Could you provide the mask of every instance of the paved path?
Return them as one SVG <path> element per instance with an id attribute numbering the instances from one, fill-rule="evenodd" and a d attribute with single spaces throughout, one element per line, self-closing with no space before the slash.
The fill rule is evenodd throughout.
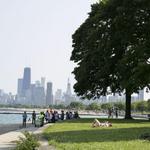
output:
<path id="1" fill-rule="evenodd" d="M 45 126 L 39 128 L 31 127 L 18 130 L 9 132 L 4 134 L 0 135 L 0 150 L 13 150 L 13 148 L 14 148 L 16 144 L 15 145 L 16 141 L 20 138 L 18 137 L 22 137 L 25 136 L 21 133 L 24 131 L 28 131 L 34 134 L 40 134 L 38 135 L 42 134 L 43 130 L 49 126 L 49 124 L 48 124 L 44 125 Z M 48 141 L 41 136 L 39 138 L 40 146 L 38 150 L 54 150 L 54 147 L 50 146 L 49 147 Z"/>

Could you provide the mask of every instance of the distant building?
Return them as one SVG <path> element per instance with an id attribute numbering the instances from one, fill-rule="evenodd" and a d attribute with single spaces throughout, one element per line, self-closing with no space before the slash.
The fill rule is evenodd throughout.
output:
<path id="1" fill-rule="evenodd" d="M 139 90 L 138 97 L 139 100 L 144 100 L 144 88 L 143 90 Z"/>
<path id="2" fill-rule="evenodd" d="M 52 82 L 48 82 L 47 85 L 46 98 L 46 105 L 53 105 L 54 104 L 53 99 L 52 85 Z"/>
<path id="3" fill-rule="evenodd" d="M 144 90 L 144 100 L 146 100 L 150 99 L 150 90 L 146 87 Z"/>
<path id="4" fill-rule="evenodd" d="M 24 96 L 25 94 L 27 89 L 28 90 L 30 88 L 31 82 L 31 69 L 29 67 L 25 67 L 27 68 L 24 68 L 23 82 L 23 84 L 22 88 L 23 92 Z"/>
<path id="5" fill-rule="evenodd" d="M 76 98 L 73 94 L 72 96 L 71 88 L 71 84 L 69 80 L 68 78 L 67 86 L 66 93 L 65 92 L 63 97 L 64 97 L 65 104 L 68 105 L 72 102 L 77 100 L 76 99 Z"/>
<path id="6" fill-rule="evenodd" d="M 45 77 L 41 77 L 41 85 L 45 90 L 45 79 L 46 81 Z"/>
<path id="7" fill-rule="evenodd" d="M 12 93 L 6 93 L 2 90 L 0 88 L 0 104 L 14 104 L 15 102 L 15 95 L 12 95 Z"/>
<path id="8" fill-rule="evenodd" d="M 41 106 L 45 106 L 46 105 L 45 94 L 44 88 L 40 86 L 32 86 L 32 104 L 34 105 Z"/>
<path id="9" fill-rule="evenodd" d="M 37 87 L 41 87 L 41 83 L 38 79 L 36 82 L 35 80 L 35 86 Z"/>
<path id="10" fill-rule="evenodd" d="M 57 91 L 55 93 L 55 105 L 57 105 L 62 103 L 62 90 L 61 89 L 57 89 Z"/>
<path id="11" fill-rule="evenodd" d="M 66 94 L 70 96 L 72 95 L 71 90 L 71 85 L 69 79 L 68 80 L 67 87 Z"/>
<path id="12" fill-rule="evenodd" d="M 18 82 L 17 93 L 18 96 L 22 96 L 23 92 L 22 89 L 23 91 L 23 79 L 21 78 L 17 80 L 19 81 Z"/>

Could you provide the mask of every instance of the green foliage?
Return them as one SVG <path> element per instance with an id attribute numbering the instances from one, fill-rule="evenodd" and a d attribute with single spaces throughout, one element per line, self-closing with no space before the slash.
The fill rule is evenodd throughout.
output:
<path id="1" fill-rule="evenodd" d="M 150 133 L 143 133 L 140 135 L 140 139 L 142 139 L 150 141 Z"/>
<path id="2" fill-rule="evenodd" d="M 61 104 L 57 105 L 49 105 L 49 108 L 56 109 L 65 109 L 67 107 L 65 105 Z"/>
<path id="3" fill-rule="evenodd" d="M 130 111 L 131 99 L 131 94 L 147 86 L 149 89 L 150 77 L 150 33 L 150 0 L 102 0 L 101 2 L 96 4 L 92 5 L 92 9 L 88 17 L 85 21 L 76 31 L 72 36 L 73 40 L 73 48 L 71 60 L 78 64 L 73 71 L 76 81 L 77 81 L 74 87 L 76 93 L 84 98 L 96 98 L 111 92 L 114 93 L 120 93 L 126 91 L 127 98 L 126 100 L 127 104 L 126 111 L 128 117 L 131 117 Z"/>
<path id="4" fill-rule="evenodd" d="M 68 108 L 81 110 L 85 108 L 85 107 L 82 102 L 71 102 L 69 106 L 68 104 Z"/>
<path id="5" fill-rule="evenodd" d="M 0 104 L 0 108 L 6 107 L 13 108 L 45 108 L 43 106 L 29 105 L 15 104 Z"/>
<path id="6" fill-rule="evenodd" d="M 105 110 L 111 109 L 113 107 L 112 104 L 113 103 L 103 103 L 105 104 L 101 104 L 101 108 Z"/>
<path id="7" fill-rule="evenodd" d="M 101 108 L 104 110 L 112 109 L 113 108 L 118 108 L 116 109 L 124 111 L 125 109 L 125 104 L 121 102 L 117 102 L 113 103 L 105 103 L 101 104 Z"/>
<path id="8" fill-rule="evenodd" d="M 121 102 L 118 102 L 113 104 L 114 106 L 115 107 L 119 109 L 117 110 L 125 110 L 125 104 Z"/>
<path id="9" fill-rule="evenodd" d="M 13 150 L 35 150 L 36 147 L 39 147 L 39 145 L 38 141 L 34 135 L 29 133 L 29 132 L 26 131 L 23 133 L 25 137 L 26 138 L 20 137 L 20 139 L 21 140 L 17 141 L 17 145 L 15 149 Z"/>
<path id="10" fill-rule="evenodd" d="M 143 113 L 143 111 L 147 111 L 147 102 L 145 101 L 137 101 L 139 102 L 135 102 L 132 104 L 135 111 L 141 111 L 139 112 Z"/>
<path id="11" fill-rule="evenodd" d="M 147 110 L 150 111 L 150 98 L 147 102 Z"/>
<path id="12" fill-rule="evenodd" d="M 149 150 L 150 144 L 149 142 L 145 142 L 143 139 L 139 139 L 139 136 L 143 133 L 149 133 L 150 129 L 150 123 L 149 121 L 139 120 L 126 120 L 108 119 L 109 122 L 111 122 L 113 126 L 110 128 L 104 127 L 96 128 L 92 128 L 91 125 L 94 119 L 80 119 L 78 120 L 72 120 L 67 122 L 55 124 L 55 125 L 48 128 L 44 131 L 44 135 L 48 138 L 50 144 L 55 146 L 57 150 L 135 150 Z M 97 119 L 101 122 L 103 122 L 107 120 L 107 119 Z"/>
<path id="13" fill-rule="evenodd" d="M 100 104 L 99 104 L 95 102 L 92 103 L 87 106 L 87 110 L 101 110 L 101 108 Z"/>

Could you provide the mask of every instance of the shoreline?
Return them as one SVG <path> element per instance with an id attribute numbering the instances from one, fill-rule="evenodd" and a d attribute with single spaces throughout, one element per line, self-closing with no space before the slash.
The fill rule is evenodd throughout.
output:
<path id="1" fill-rule="evenodd" d="M 13 131 L 23 129 L 22 124 L 0 124 L 0 135 Z M 26 129 L 27 128 L 35 126 L 31 124 L 32 123 L 27 123 Z M 25 129 L 25 128 L 24 127 L 24 129 Z"/>

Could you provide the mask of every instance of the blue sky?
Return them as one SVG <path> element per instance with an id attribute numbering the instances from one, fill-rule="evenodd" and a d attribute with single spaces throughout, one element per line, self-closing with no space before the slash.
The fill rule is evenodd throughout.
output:
<path id="1" fill-rule="evenodd" d="M 65 90 L 68 76 L 73 85 L 74 81 L 74 77 L 71 73 L 75 65 L 69 61 L 72 49 L 72 41 L 71 37 L 74 32 L 84 21 L 87 17 L 87 15 L 91 8 L 90 5 L 96 1 L 94 0 L 63 0 L 59 1 L 49 0 L 0 0 L 0 88 L 7 92 L 12 91 L 10 92 L 16 93 L 17 87 L 17 78 L 22 77 L 23 73 L 23 68 L 27 66 L 31 67 L 32 75 L 32 81 L 40 80 L 41 76 L 45 76 L 47 81 L 52 81 L 54 86 L 54 91 L 58 88 Z"/>

